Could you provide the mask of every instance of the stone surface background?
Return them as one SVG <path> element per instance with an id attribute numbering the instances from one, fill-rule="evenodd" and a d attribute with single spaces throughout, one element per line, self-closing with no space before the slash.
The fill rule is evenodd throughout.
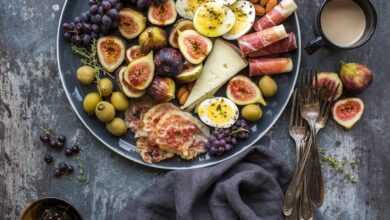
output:
<path id="1" fill-rule="evenodd" d="M 55 51 L 56 31 L 60 11 L 63 4 L 63 0 L 0 0 L 0 219 L 9 220 L 17 219 L 23 207 L 31 201 L 44 196 L 53 196 L 67 199 L 80 210 L 85 219 L 101 220 L 106 219 L 121 219 L 120 213 L 129 199 L 135 197 L 151 184 L 154 179 L 163 173 L 158 170 L 145 168 L 126 160 L 115 154 L 94 139 L 82 125 L 73 113 L 62 89 L 57 71 Z M 370 43 L 361 48 L 345 52 L 324 50 L 311 57 L 304 55 L 303 66 L 314 67 L 323 71 L 337 71 L 340 60 L 361 62 L 371 67 L 376 73 L 373 85 L 360 96 L 366 103 L 366 111 L 363 118 L 353 130 L 347 132 L 331 122 L 321 135 L 320 144 L 332 155 L 339 159 L 358 160 L 356 169 L 346 168 L 360 180 L 355 185 L 325 165 L 324 170 L 326 178 L 326 202 L 319 211 L 319 219 L 329 219 L 352 220 L 367 219 L 384 220 L 390 218 L 390 192 L 388 188 L 390 181 L 389 163 L 390 157 L 390 117 L 388 113 L 390 100 L 387 96 L 390 92 L 390 75 L 386 72 L 390 67 L 389 57 L 390 45 L 388 38 L 390 34 L 389 24 L 390 2 L 385 0 L 374 0 L 379 16 L 379 23 L 377 31 Z M 49 127 L 67 136 L 70 142 L 78 140 L 83 150 L 81 157 L 90 180 L 86 183 L 77 182 L 76 176 L 59 179 L 52 178 L 53 168 L 44 164 L 43 157 L 47 149 L 39 141 L 40 129 Z M 265 145 L 284 157 L 292 167 L 295 159 L 294 146 L 287 133 L 287 114 L 285 114 L 263 140 Z M 321 0 L 298 0 L 303 42 L 308 42 L 313 37 L 312 24 Z M 74 159 L 73 164 L 79 163 Z"/>

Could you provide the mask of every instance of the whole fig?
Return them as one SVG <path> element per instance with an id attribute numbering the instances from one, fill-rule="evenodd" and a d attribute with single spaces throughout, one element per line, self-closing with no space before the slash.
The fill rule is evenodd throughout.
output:
<path id="1" fill-rule="evenodd" d="M 358 63 L 343 63 L 341 67 L 340 73 L 340 77 L 346 90 L 353 93 L 360 93 L 364 90 L 369 86 L 373 79 L 373 74 L 371 70 L 366 66 Z"/>
<path id="2" fill-rule="evenodd" d="M 154 60 L 156 67 L 157 72 L 159 75 L 168 76 L 175 76 L 182 72 L 184 61 L 183 57 L 181 54 L 179 50 L 172 48 L 164 48 L 160 50 L 159 50 L 156 55 Z"/>
<path id="3" fill-rule="evenodd" d="M 147 91 L 150 96 L 155 100 L 161 102 L 167 102 L 173 100 L 175 97 L 175 92 L 176 88 L 174 80 L 168 77 L 162 77 L 156 76 L 158 77 L 155 77 L 151 84 L 148 88 Z"/>

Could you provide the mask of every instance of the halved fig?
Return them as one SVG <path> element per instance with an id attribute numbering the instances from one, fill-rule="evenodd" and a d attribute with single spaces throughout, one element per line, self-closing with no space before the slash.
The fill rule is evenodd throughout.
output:
<path id="1" fill-rule="evenodd" d="M 97 45 L 97 49 L 98 57 L 99 61 L 103 67 L 107 72 L 113 72 L 121 65 L 125 58 L 125 45 L 123 41 L 119 38 L 115 36 L 106 36 L 98 39 Z"/>
<path id="2" fill-rule="evenodd" d="M 117 72 L 117 77 L 116 77 L 119 87 L 123 93 L 127 96 L 131 98 L 138 98 L 144 95 L 145 94 L 145 90 L 134 90 L 124 79 L 124 74 L 126 73 L 127 67 L 128 66 L 123 66 L 119 68 Z"/>
<path id="3" fill-rule="evenodd" d="M 358 98 L 347 98 L 338 101 L 335 103 L 332 109 L 332 114 L 335 121 L 340 125 L 347 129 L 349 129 L 353 127 L 360 119 L 363 114 L 364 110 L 364 104 L 362 100 Z"/>
<path id="4" fill-rule="evenodd" d="M 144 15 L 142 13 L 129 8 L 122 8 L 119 13 L 119 17 L 118 28 L 123 37 L 127 39 L 131 39 L 135 38 L 145 29 L 146 25 L 146 19 Z"/>
<path id="5" fill-rule="evenodd" d="M 181 83 L 187 83 L 195 81 L 198 79 L 201 73 L 203 68 L 203 64 L 193 65 L 188 63 L 184 65 L 184 69 L 180 74 L 176 76 L 177 81 Z"/>
<path id="6" fill-rule="evenodd" d="M 142 57 L 135 60 L 128 65 L 124 78 L 126 82 L 132 89 L 137 90 L 143 90 L 147 88 L 150 84 L 152 81 L 154 76 L 155 66 L 153 60 L 153 52 L 151 52 L 147 55 Z"/>
<path id="7" fill-rule="evenodd" d="M 155 25 L 162 26 L 166 26 L 174 23 L 177 17 L 177 14 L 174 1 L 172 0 L 165 0 L 163 3 L 159 4 L 153 4 L 149 7 L 148 12 L 148 18 L 149 22 Z"/>
<path id="8" fill-rule="evenodd" d="M 317 74 L 317 85 L 320 89 L 321 93 L 321 97 L 325 99 L 334 98 L 334 100 L 336 100 L 340 98 L 343 92 L 343 86 L 342 82 L 337 73 L 329 72 L 321 72 Z M 338 88 L 334 96 L 335 97 L 330 97 L 333 93 L 332 88 L 336 88 L 337 87 Z"/>
<path id="9" fill-rule="evenodd" d="M 264 99 L 260 90 L 255 83 L 251 81 L 248 77 L 242 75 L 238 75 L 231 79 L 228 84 L 226 90 L 227 97 L 232 100 L 232 101 L 238 105 L 246 105 L 250 104 L 259 103 L 265 106 L 266 104 L 265 100 Z"/>
<path id="10" fill-rule="evenodd" d="M 145 55 L 145 54 L 142 53 L 141 48 L 139 45 L 133 45 L 133 46 L 127 49 L 126 52 L 126 59 L 128 63 L 132 62 L 132 61 L 141 57 Z"/>
<path id="11" fill-rule="evenodd" d="M 185 19 L 181 19 L 177 21 L 174 26 L 170 33 L 169 38 L 169 43 L 172 47 L 177 48 L 179 48 L 178 41 L 178 33 L 183 31 L 186 30 L 194 29 L 194 27 L 192 21 Z"/>
<path id="12" fill-rule="evenodd" d="M 194 30 L 184 30 L 186 31 L 179 32 L 178 42 L 180 51 L 181 51 L 183 55 L 189 62 L 193 64 L 197 64 L 202 63 L 204 59 L 208 56 L 212 49 L 212 41 L 208 38 L 201 35 L 197 32 Z"/>
<path id="13" fill-rule="evenodd" d="M 168 77 L 162 77 L 156 76 L 153 80 L 151 84 L 148 88 L 147 91 L 150 96 L 155 100 L 161 102 L 168 102 L 174 99 L 175 97 L 175 92 L 176 88 L 174 80 Z"/>

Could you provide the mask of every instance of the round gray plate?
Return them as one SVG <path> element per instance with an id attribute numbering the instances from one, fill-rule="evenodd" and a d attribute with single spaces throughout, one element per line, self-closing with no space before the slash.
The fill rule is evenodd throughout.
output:
<path id="1" fill-rule="evenodd" d="M 276 96 L 269 100 L 268 105 L 263 109 L 264 115 L 260 121 L 251 126 L 252 132 L 251 137 L 247 140 L 238 143 L 233 150 L 219 157 L 210 157 L 207 155 L 203 155 L 196 159 L 191 161 L 185 161 L 178 158 L 175 158 L 154 164 L 145 163 L 137 153 L 134 146 L 135 140 L 131 132 L 125 137 L 121 138 L 113 137 L 105 130 L 105 126 L 95 118 L 88 115 L 83 111 L 82 104 L 82 100 L 86 93 L 95 89 L 94 86 L 86 87 L 79 84 L 75 77 L 75 73 L 80 64 L 79 57 L 73 54 L 69 43 L 64 42 L 61 28 L 61 24 L 65 21 L 71 21 L 74 17 L 79 15 L 88 9 L 87 1 L 71 1 L 66 1 L 63 8 L 59 22 L 57 37 L 57 57 L 59 73 L 65 92 L 72 107 L 78 117 L 81 121 L 92 134 L 106 146 L 115 152 L 132 161 L 148 166 L 163 169 L 189 169 L 203 167 L 213 165 L 236 156 L 250 147 L 266 134 L 267 131 L 271 128 L 281 115 L 286 106 L 294 88 L 299 71 L 301 59 L 301 39 L 298 16 L 297 15 L 291 16 L 285 24 L 288 31 L 296 33 L 298 44 L 298 50 L 290 54 L 294 62 L 294 70 L 290 73 L 274 77 L 279 85 L 279 90 Z M 221 89 L 221 95 L 225 89 Z"/>

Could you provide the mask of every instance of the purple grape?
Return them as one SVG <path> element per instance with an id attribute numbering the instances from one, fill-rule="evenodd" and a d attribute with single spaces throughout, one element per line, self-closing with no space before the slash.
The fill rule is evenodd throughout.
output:
<path id="1" fill-rule="evenodd" d="M 107 13 L 107 15 L 113 19 L 116 19 L 118 16 L 118 11 L 115 9 L 110 9 Z"/>
<path id="2" fill-rule="evenodd" d="M 72 36 L 73 35 L 69 32 L 64 32 L 64 35 L 63 36 L 66 41 L 67 41 L 71 40 Z"/>
<path id="3" fill-rule="evenodd" d="M 83 22 L 88 22 L 90 18 L 90 13 L 88 12 L 84 12 L 83 14 L 82 12 L 81 19 Z"/>
<path id="4" fill-rule="evenodd" d="M 98 6 L 95 4 L 93 5 L 89 8 L 90 13 L 94 15 L 95 14 L 98 12 Z"/>
<path id="5" fill-rule="evenodd" d="M 118 0 L 107 0 L 112 4 L 110 5 L 114 5 L 119 2 L 118 1 Z"/>
<path id="6" fill-rule="evenodd" d="M 150 6 L 152 4 L 152 0 L 137 0 L 137 8 L 143 10 L 141 9 L 145 9 L 145 8 Z"/>
<path id="7" fill-rule="evenodd" d="M 81 18 L 77 16 L 77 17 L 74 18 L 74 22 L 77 23 L 81 22 Z"/>
<path id="8" fill-rule="evenodd" d="M 91 25 L 88 23 L 84 23 L 82 24 L 83 26 L 83 30 L 85 33 L 89 33 L 91 30 Z"/>
<path id="9" fill-rule="evenodd" d="M 101 15 L 97 14 L 91 17 L 91 19 L 92 23 L 96 24 L 100 23 L 101 19 Z"/>
<path id="10" fill-rule="evenodd" d="M 100 7 L 99 5 L 97 13 L 101 15 L 104 15 L 104 9 L 101 5 Z"/>
<path id="11" fill-rule="evenodd" d="M 91 41 L 91 36 L 87 34 L 85 34 L 82 39 L 84 45 L 89 45 L 89 44 Z"/>
<path id="12" fill-rule="evenodd" d="M 98 34 L 94 32 L 91 33 L 91 38 L 93 39 L 97 39 L 98 38 Z"/>
<path id="13" fill-rule="evenodd" d="M 89 4 L 90 6 L 98 4 L 97 3 L 97 1 L 95 0 L 89 0 Z"/>
<path id="14" fill-rule="evenodd" d="M 98 32 L 99 30 L 99 26 L 95 24 L 92 24 L 91 26 L 91 30 L 94 32 Z"/>
<path id="15" fill-rule="evenodd" d="M 110 2 L 108 1 L 103 1 L 101 4 L 104 10 L 109 11 L 107 10 L 111 9 L 112 6 Z"/>
<path id="16" fill-rule="evenodd" d="M 76 23 L 75 27 L 77 31 L 81 31 L 83 27 L 84 26 L 80 23 Z"/>
<path id="17" fill-rule="evenodd" d="M 64 31 L 72 30 L 74 27 L 75 26 L 72 27 L 70 23 L 65 23 L 67 22 L 63 23 L 63 26 L 62 24 Z"/>
<path id="18" fill-rule="evenodd" d="M 110 26 L 112 24 L 112 20 L 109 16 L 105 15 L 102 17 L 102 21 L 103 25 Z"/>

